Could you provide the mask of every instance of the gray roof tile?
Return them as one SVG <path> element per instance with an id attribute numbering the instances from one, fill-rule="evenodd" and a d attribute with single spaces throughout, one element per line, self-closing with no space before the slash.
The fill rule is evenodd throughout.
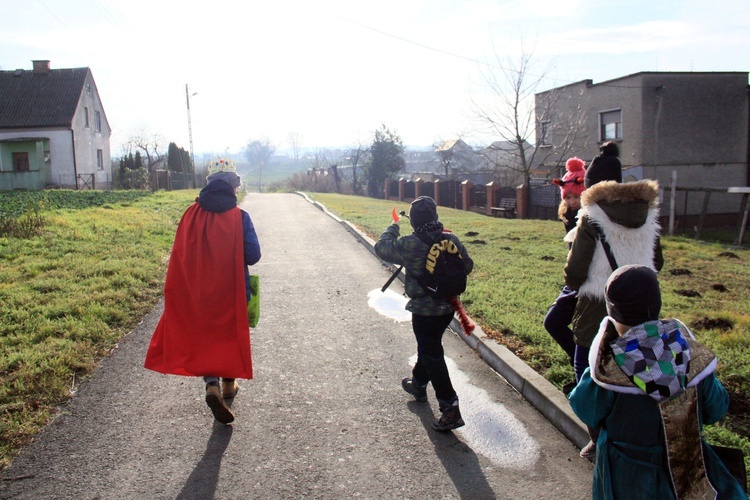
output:
<path id="1" fill-rule="evenodd" d="M 89 68 L 52 69 L 45 73 L 37 74 L 30 70 L 0 71 L 0 128 L 70 127 L 89 69 Z"/>

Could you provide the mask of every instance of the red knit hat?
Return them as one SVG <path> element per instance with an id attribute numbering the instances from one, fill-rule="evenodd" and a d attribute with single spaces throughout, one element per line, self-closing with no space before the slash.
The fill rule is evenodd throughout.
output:
<path id="1" fill-rule="evenodd" d="M 580 197 L 585 189 L 584 183 L 585 171 L 585 162 L 577 157 L 572 157 L 566 161 L 566 173 L 562 179 L 553 179 L 553 183 L 560 186 L 561 192 L 561 197 L 564 199 L 567 193 L 572 193 Z"/>

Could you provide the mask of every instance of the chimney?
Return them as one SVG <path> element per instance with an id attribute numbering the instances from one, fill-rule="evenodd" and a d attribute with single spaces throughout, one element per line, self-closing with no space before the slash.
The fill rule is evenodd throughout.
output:
<path id="1" fill-rule="evenodd" d="M 49 73 L 50 69 L 50 60 L 33 60 L 33 74 L 44 74 Z"/>

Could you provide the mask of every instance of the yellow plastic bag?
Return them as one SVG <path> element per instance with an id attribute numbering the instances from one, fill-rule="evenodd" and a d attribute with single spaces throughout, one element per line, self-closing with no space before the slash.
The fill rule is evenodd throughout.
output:
<path id="1" fill-rule="evenodd" d="M 255 328 L 258 323 L 260 315 L 260 306 L 259 283 L 259 275 L 250 275 L 250 299 L 248 303 L 248 318 L 249 326 Z"/>

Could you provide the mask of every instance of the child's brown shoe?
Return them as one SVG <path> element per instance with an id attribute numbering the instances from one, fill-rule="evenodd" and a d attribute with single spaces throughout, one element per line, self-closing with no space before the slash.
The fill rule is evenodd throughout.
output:
<path id="1" fill-rule="evenodd" d="M 233 379 L 227 380 L 222 380 L 222 395 L 224 399 L 230 399 L 234 398 L 237 394 L 239 389 L 237 382 Z"/>
<path id="2" fill-rule="evenodd" d="M 229 407 L 225 404 L 221 393 L 217 385 L 206 385 L 206 397 L 205 399 L 214 416 L 217 421 L 224 424 L 228 424 L 234 421 L 234 416 Z"/>

